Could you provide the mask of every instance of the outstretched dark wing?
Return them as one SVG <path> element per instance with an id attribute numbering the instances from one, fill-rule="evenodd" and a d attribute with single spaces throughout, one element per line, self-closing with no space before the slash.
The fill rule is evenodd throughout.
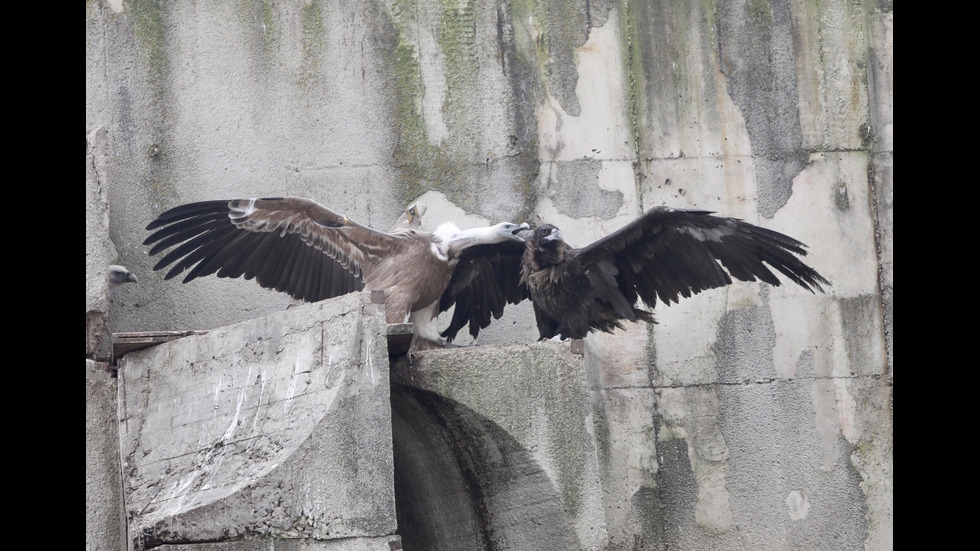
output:
<path id="1" fill-rule="evenodd" d="M 688 297 L 701 291 L 731 284 L 730 276 L 743 281 L 762 281 L 777 286 L 781 283 L 774 270 L 810 291 L 823 291 L 821 284 L 829 285 L 828 281 L 798 258 L 806 255 L 805 245 L 789 236 L 734 218 L 715 216 L 711 211 L 676 209 L 658 205 L 619 230 L 573 253 L 586 268 L 612 276 L 626 299 L 632 305 L 638 296 L 652 309 L 658 298 L 665 303 L 678 302 L 679 296 Z"/>
<path id="2" fill-rule="evenodd" d="M 360 225 L 309 199 L 294 197 L 206 201 L 182 205 L 165 212 L 147 226 L 146 230 L 157 230 L 144 241 L 144 245 L 153 245 L 148 254 L 153 255 L 174 246 L 154 267 L 156 271 L 173 264 L 164 279 L 170 279 L 188 270 L 183 283 L 214 273 L 217 277 L 255 279 L 263 287 L 287 293 L 294 298 L 313 302 L 363 289 L 363 277 L 379 259 L 397 249 L 400 241 L 387 234 Z"/>
<path id="3" fill-rule="evenodd" d="M 525 246 L 522 242 L 508 241 L 500 243 L 477 245 L 465 249 L 461 254 L 448 286 L 440 297 L 439 312 L 443 312 L 456 305 L 449 326 L 440 334 L 452 343 L 460 329 L 469 324 L 469 334 L 476 339 L 480 330 L 489 326 L 492 317 L 499 320 L 506 304 L 515 304 L 531 296 L 526 287 L 520 283 L 520 265 Z"/>

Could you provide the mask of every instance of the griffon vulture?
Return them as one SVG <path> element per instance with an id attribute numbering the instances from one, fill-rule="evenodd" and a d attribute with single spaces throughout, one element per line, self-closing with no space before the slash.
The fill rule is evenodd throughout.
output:
<path id="1" fill-rule="evenodd" d="M 363 226 L 310 199 L 293 197 L 204 201 L 177 206 L 159 215 L 146 229 L 153 232 L 144 242 L 151 256 L 174 246 L 152 269 L 160 270 L 172 265 L 164 279 L 170 279 L 188 270 L 182 283 L 213 274 L 217 277 L 255 279 L 260 286 L 286 293 L 296 299 L 313 302 L 360 290 L 384 290 L 388 324 L 412 322 L 414 326 L 412 349 L 416 349 L 419 338 L 441 344 L 435 322 L 442 298 L 458 264 L 463 261 L 469 274 L 478 274 L 473 262 L 491 271 L 494 267 L 481 264 L 478 257 L 494 254 L 497 248 L 510 248 L 517 254 L 523 250 L 523 238 L 517 234 L 529 227 L 506 222 L 487 227 L 459 230 L 452 222 L 443 223 L 433 232 L 419 230 L 419 218 L 426 209 L 422 203 L 408 208 L 389 233 Z M 471 285 L 456 283 L 450 303 L 480 290 Z"/>
<path id="2" fill-rule="evenodd" d="M 137 277 L 129 270 L 123 266 L 119 265 L 109 265 L 107 269 L 107 280 L 110 288 L 114 288 L 129 282 L 137 283 Z"/>
<path id="3" fill-rule="evenodd" d="M 483 302 L 502 310 L 505 302 L 516 303 L 527 297 L 532 300 L 540 340 L 553 337 L 579 339 L 594 331 L 612 332 L 623 327 L 622 321 L 654 322 L 653 313 L 636 307 L 639 298 L 652 310 L 658 298 L 668 304 L 708 289 L 730 285 L 733 277 L 743 281 L 761 281 L 777 286 L 781 284 L 773 269 L 810 291 L 823 291 L 821 284 L 830 285 L 827 280 L 797 257 L 806 255 L 805 244 L 783 234 L 734 218 L 716 216 L 711 211 L 678 209 L 660 206 L 650 210 L 620 229 L 582 248 L 567 246 L 557 226 L 545 224 L 525 232 L 525 248 L 520 263 L 519 275 L 496 281 L 493 293 L 498 299 Z M 442 335 L 452 341 L 459 329 L 470 321 L 470 334 L 475 337 L 480 329 L 469 318 L 456 321 L 455 317 Z"/>

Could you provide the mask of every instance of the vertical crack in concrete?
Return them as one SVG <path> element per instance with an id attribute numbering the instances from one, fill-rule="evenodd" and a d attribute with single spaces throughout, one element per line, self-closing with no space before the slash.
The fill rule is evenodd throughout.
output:
<path id="1" fill-rule="evenodd" d="M 890 318 L 887 314 L 887 308 L 885 272 L 882 247 L 882 234 L 878 199 L 877 194 L 879 190 L 876 184 L 876 172 L 874 154 L 870 145 L 867 150 L 868 165 L 867 174 L 874 244 L 876 265 L 877 303 L 882 324 L 883 344 L 884 350 L 883 358 L 885 362 L 884 371 L 888 372 L 890 368 L 889 361 L 891 354 L 889 343 L 890 331 L 888 324 Z"/>
<path id="2" fill-rule="evenodd" d="M 625 23 L 622 31 L 625 37 L 627 47 L 626 60 L 627 83 L 629 98 L 629 121 L 633 144 L 633 153 L 632 166 L 634 177 L 635 194 L 640 212 L 644 212 L 643 197 L 641 186 L 643 176 L 639 153 L 641 137 L 639 126 L 638 114 L 639 108 L 637 96 L 637 81 L 635 68 L 637 64 L 635 59 L 634 28 L 633 15 L 631 9 L 631 2 L 623 2 L 624 10 L 623 18 Z"/>

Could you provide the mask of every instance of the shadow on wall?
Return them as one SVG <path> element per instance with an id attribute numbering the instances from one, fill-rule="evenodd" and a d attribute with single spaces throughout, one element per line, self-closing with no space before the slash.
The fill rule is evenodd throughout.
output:
<path id="1" fill-rule="evenodd" d="M 530 454 L 499 426 L 461 404 L 429 392 L 393 384 L 391 390 L 395 493 L 398 528 L 405 549 L 449 550 L 454 549 L 545 549 L 565 550 L 580 548 L 569 518 L 563 509 L 555 486 Z"/>

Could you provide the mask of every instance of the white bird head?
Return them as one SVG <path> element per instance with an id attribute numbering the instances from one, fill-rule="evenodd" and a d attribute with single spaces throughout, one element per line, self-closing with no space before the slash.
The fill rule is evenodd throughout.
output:
<path id="1" fill-rule="evenodd" d="M 136 283 L 137 279 L 135 275 L 126 268 L 119 265 L 110 265 L 107 269 L 108 280 L 110 287 L 114 287 L 131 282 Z"/>

